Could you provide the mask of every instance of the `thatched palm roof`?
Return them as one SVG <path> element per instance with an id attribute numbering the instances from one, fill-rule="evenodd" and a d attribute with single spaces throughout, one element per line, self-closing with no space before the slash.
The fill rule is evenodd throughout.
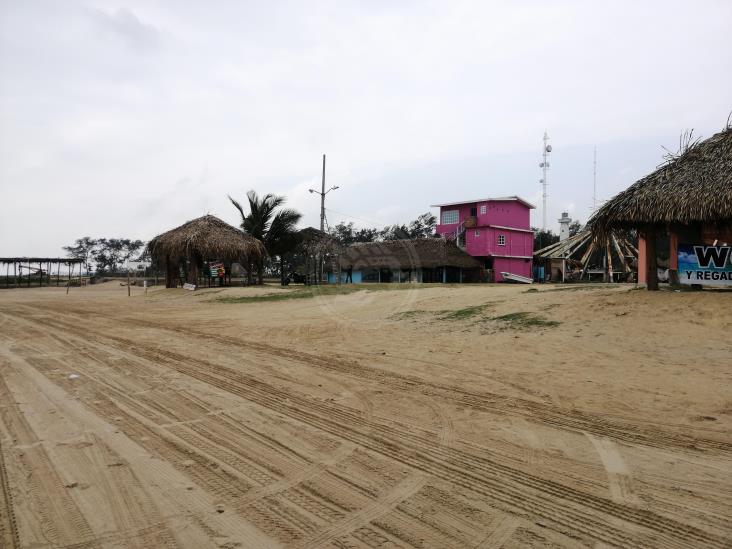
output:
<path id="1" fill-rule="evenodd" d="M 439 238 L 424 238 L 411 240 L 400 240 L 366 243 L 357 243 L 348 247 L 338 259 L 342 269 L 351 266 L 357 270 L 372 268 L 410 269 L 444 267 L 479 268 L 481 263 L 456 246 L 454 242 Z"/>
<path id="2" fill-rule="evenodd" d="M 614 228 L 636 228 L 646 225 L 674 223 L 687 224 L 698 222 L 725 224 L 732 223 L 732 126 L 706 140 L 687 147 L 685 151 L 617 195 L 601 207 L 588 222 L 594 233 L 604 238 Z"/>
<path id="3" fill-rule="evenodd" d="M 296 247 L 297 251 L 310 255 L 321 254 L 336 254 L 341 252 L 343 247 L 337 240 L 324 231 L 311 227 L 307 227 L 297 231 L 296 236 L 297 245 Z"/>
<path id="4" fill-rule="evenodd" d="M 238 260 L 244 257 L 261 257 L 266 253 L 263 244 L 257 239 L 252 237 L 212 215 L 205 215 L 155 237 L 148 243 L 147 250 L 151 256 L 160 259 L 167 257 L 173 258 L 193 257 L 234 261 Z"/>

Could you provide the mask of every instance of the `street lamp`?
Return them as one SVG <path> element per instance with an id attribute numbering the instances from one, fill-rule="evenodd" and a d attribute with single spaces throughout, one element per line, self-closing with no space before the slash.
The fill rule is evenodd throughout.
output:
<path id="1" fill-rule="evenodd" d="M 320 195 L 321 201 L 320 228 L 321 233 L 324 233 L 325 229 L 325 196 L 330 192 L 339 188 L 338 186 L 333 186 L 326 190 L 325 187 L 325 177 L 326 155 L 323 154 L 322 180 L 321 183 L 321 192 L 314 189 L 309 189 L 310 194 L 314 193 Z M 323 270 L 322 254 L 319 259 L 320 273 L 320 278 L 322 282 Z"/>
<path id="2" fill-rule="evenodd" d="M 325 188 L 325 174 L 326 156 L 324 153 L 323 158 L 323 166 L 322 173 L 321 192 L 311 188 L 308 192 L 313 193 L 320 195 L 321 199 L 321 206 L 320 225 L 320 229 L 322 233 L 325 229 L 325 206 L 324 208 L 325 200 L 325 196 L 330 192 L 339 188 L 338 186 L 333 186 L 327 190 Z"/>

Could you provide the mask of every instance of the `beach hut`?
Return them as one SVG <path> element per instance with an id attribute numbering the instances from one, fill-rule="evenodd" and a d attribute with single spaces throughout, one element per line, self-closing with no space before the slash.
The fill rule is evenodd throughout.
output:
<path id="1" fill-rule="evenodd" d="M 603 205 L 589 221 L 593 234 L 605 243 L 614 230 L 629 229 L 638 231 L 638 282 L 646 284 L 648 290 L 658 290 L 658 254 L 668 255 L 669 281 L 679 282 L 679 256 L 690 250 L 693 255 L 697 250 L 706 257 L 729 256 L 728 244 L 732 244 L 732 127 L 729 123 L 724 130 L 703 141 L 691 141 L 689 133 L 684 137 L 678 153 L 667 155 L 665 163 L 652 173 L 644 177 Z M 700 263 L 694 271 L 683 270 L 683 283 L 692 283 L 691 274 L 703 281 L 721 277 L 719 273 L 710 272 Z M 729 266 L 719 266 L 722 271 L 729 272 Z M 713 250 L 719 243 L 724 248 Z"/>
<path id="2" fill-rule="evenodd" d="M 181 268 L 184 270 L 186 282 L 196 285 L 205 261 L 220 261 L 230 264 L 236 261 L 242 261 L 246 258 L 261 257 L 266 254 L 264 247 L 258 239 L 252 237 L 212 215 L 205 215 L 155 237 L 148 243 L 147 250 L 152 258 L 160 265 L 164 265 L 166 274 L 166 288 L 177 287 Z"/>
<path id="3" fill-rule="evenodd" d="M 479 281 L 484 270 L 480 261 L 471 256 L 457 246 L 454 240 L 448 240 L 441 238 L 423 238 L 410 240 L 396 240 L 366 243 L 357 243 L 350 246 L 340 255 L 329 270 L 329 282 L 337 282 L 340 276 L 341 282 L 366 282 L 435 282 L 433 283 Z"/>

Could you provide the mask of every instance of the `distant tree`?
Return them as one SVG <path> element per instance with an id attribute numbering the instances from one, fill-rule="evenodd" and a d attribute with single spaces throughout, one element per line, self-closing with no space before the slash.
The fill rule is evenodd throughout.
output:
<path id="1" fill-rule="evenodd" d="M 534 232 L 534 251 L 536 251 L 546 247 L 552 244 L 559 242 L 559 235 L 557 235 L 550 230 L 544 230 L 536 228 L 531 228 Z"/>
<path id="2" fill-rule="evenodd" d="M 83 260 L 87 272 L 90 272 L 90 264 L 94 250 L 97 245 L 97 241 L 87 236 L 85 236 L 75 241 L 74 245 L 63 247 L 69 257 Z"/>
<path id="3" fill-rule="evenodd" d="M 346 223 L 342 222 L 329 229 L 329 235 L 345 246 L 356 243 L 393 240 L 403 240 L 429 237 L 434 235 L 438 219 L 432 214 L 428 212 L 419 216 L 408 224 L 401 224 L 387 225 L 381 230 L 374 228 L 364 228 L 356 229 L 353 222 Z"/>
<path id="4" fill-rule="evenodd" d="M 355 230 L 353 221 L 346 224 L 347 223 L 341 222 L 334 226 L 328 228 L 328 232 L 329 236 L 345 246 L 349 246 L 355 242 Z"/>
<path id="5" fill-rule="evenodd" d="M 229 195 L 229 199 L 240 214 L 242 221 L 240 227 L 250 235 L 258 239 L 262 242 L 270 256 L 284 254 L 287 248 L 295 245 L 294 235 L 295 226 L 302 216 L 296 210 L 284 208 L 278 210 L 284 203 L 287 198 L 269 193 L 261 197 L 252 189 L 247 194 L 249 213 L 245 212 L 241 204 Z M 258 273 L 258 283 L 263 284 L 264 258 L 259 258 L 256 265 Z M 252 265 L 247 269 L 251 278 Z"/>
<path id="6" fill-rule="evenodd" d="M 437 217 L 430 212 L 426 212 L 410 223 L 409 230 L 410 238 L 426 238 L 434 235 L 437 223 Z"/>
<path id="7" fill-rule="evenodd" d="M 139 252 L 144 245 L 143 240 L 138 240 L 111 238 L 100 238 L 95 241 L 95 245 L 92 249 L 91 256 L 95 263 L 98 272 L 108 272 L 113 273 L 118 272 L 120 266 L 124 264 Z"/>
<path id="8" fill-rule="evenodd" d="M 290 254 L 298 244 L 298 234 L 296 228 L 296 224 L 301 218 L 301 214 L 293 210 L 284 209 L 277 212 L 271 224 L 264 243 L 268 252 L 273 259 L 277 257 L 279 264 L 279 272 L 282 284 L 284 285 L 286 276 L 285 261 L 286 256 Z"/>
<path id="9" fill-rule="evenodd" d="M 343 245 L 347 246 L 354 243 L 365 242 L 373 242 L 378 238 L 380 231 L 375 228 L 364 228 L 356 229 L 353 222 L 346 223 L 341 222 L 336 225 L 329 228 L 328 233 L 331 237 Z"/>
<path id="10" fill-rule="evenodd" d="M 410 239 L 409 230 L 409 226 L 402 224 L 386 225 L 378 234 L 378 239 L 383 241 L 400 240 L 406 240 Z"/>
<path id="11" fill-rule="evenodd" d="M 434 235 L 437 219 L 432 213 L 428 212 L 421 215 L 416 219 L 409 223 L 409 225 L 397 224 L 390 226 L 386 226 L 379 234 L 381 240 L 401 240 L 423 238 L 429 237 Z"/>
<path id="12" fill-rule="evenodd" d="M 570 223 L 569 228 L 569 236 L 574 236 L 579 233 L 582 229 L 582 225 L 579 220 L 575 220 Z"/>
<path id="13" fill-rule="evenodd" d="M 362 228 L 354 231 L 354 242 L 360 242 L 364 243 L 369 242 L 374 242 L 378 237 L 379 233 L 378 229 L 372 228 Z"/>

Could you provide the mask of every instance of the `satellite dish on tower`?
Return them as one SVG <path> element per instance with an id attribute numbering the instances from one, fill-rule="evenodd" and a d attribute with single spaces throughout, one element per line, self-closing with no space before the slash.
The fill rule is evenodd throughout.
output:
<path id="1" fill-rule="evenodd" d="M 552 147 L 551 145 L 547 145 L 546 148 L 546 152 L 550 153 L 551 151 L 552 153 Z"/>

